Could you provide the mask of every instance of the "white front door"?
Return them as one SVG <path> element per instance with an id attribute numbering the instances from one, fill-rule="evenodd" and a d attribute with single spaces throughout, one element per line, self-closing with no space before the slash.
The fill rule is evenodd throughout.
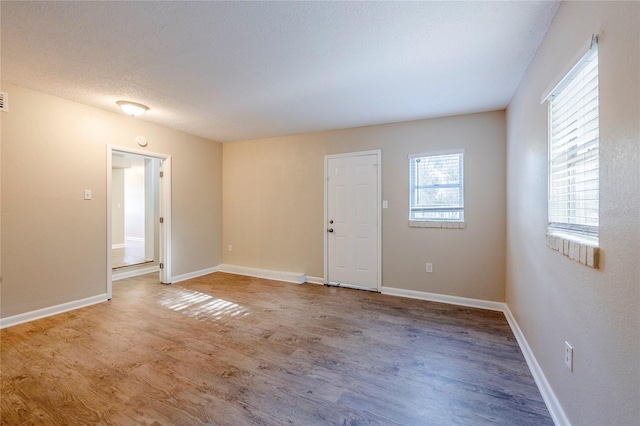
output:
<path id="1" fill-rule="evenodd" d="M 379 177 L 380 151 L 325 157 L 326 191 L 326 228 L 325 279 L 328 284 L 341 285 L 380 291 L 380 181 Z"/>

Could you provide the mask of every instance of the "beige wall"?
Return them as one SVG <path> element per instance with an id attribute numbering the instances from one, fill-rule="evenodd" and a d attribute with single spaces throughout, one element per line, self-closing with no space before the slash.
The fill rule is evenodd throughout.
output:
<path id="1" fill-rule="evenodd" d="M 223 146 L 224 170 L 223 186 L 224 248 L 224 262 L 228 264 L 302 273 L 318 277 L 323 277 L 323 240 L 325 227 L 323 223 L 323 179 L 324 155 L 376 149 L 382 149 L 382 198 L 389 201 L 389 208 L 383 211 L 383 286 L 496 301 L 504 301 L 505 215 L 505 117 L 503 111 L 485 113 L 310 134 L 230 143 Z M 465 206 L 466 230 L 408 228 L 408 154 L 453 148 L 465 148 Z M 426 261 L 433 262 L 433 274 L 424 273 Z M 233 244 L 233 252 L 226 251 L 229 244 Z"/>
<path id="2" fill-rule="evenodd" d="M 216 266 L 221 262 L 221 170 L 222 148 L 220 144 L 119 114 L 107 112 L 30 90 L 3 83 L 2 90 L 8 92 L 11 98 L 11 110 L 7 113 L 0 113 L 2 137 L 2 301 L 2 318 L 30 311 L 105 293 L 106 289 L 107 230 L 106 187 L 107 171 L 106 144 L 137 148 L 134 137 L 144 135 L 149 142 L 147 150 L 171 155 L 173 168 L 172 201 L 173 275 L 179 275 Z M 83 189 L 93 189 L 93 201 L 83 201 Z"/>
<path id="3" fill-rule="evenodd" d="M 640 87 L 639 83 L 640 3 L 582 2 L 565 2 L 561 6 L 538 52 L 508 109 L 508 208 L 507 271 L 506 300 L 571 423 L 577 425 L 636 425 L 640 423 L 640 298 L 640 174 Z M 601 265 L 599 270 L 590 269 L 546 247 L 545 236 L 547 221 L 547 106 L 540 103 L 541 95 L 593 33 L 599 34 L 600 118 L 600 231 Z M 569 341 L 574 346 L 574 373 L 570 372 L 563 363 L 564 341 Z"/>

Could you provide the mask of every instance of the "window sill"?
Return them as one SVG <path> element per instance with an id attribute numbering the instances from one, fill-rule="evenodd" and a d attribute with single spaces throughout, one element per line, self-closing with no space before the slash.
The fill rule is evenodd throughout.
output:
<path id="1" fill-rule="evenodd" d="M 546 242 L 547 246 L 571 259 L 594 269 L 598 269 L 599 249 L 596 242 L 588 239 L 562 233 L 556 233 L 548 232 L 546 236 Z"/>
<path id="2" fill-rule="evenodd" d="M 431 228 L 454 229 L 465 229 L 465 221 L 414 221 L 410 220 L 407 225 L 411 228 Z"/>

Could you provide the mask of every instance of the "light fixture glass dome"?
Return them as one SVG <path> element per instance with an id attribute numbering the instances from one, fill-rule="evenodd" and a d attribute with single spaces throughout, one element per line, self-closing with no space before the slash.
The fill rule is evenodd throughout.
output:
<path id="1" fill-rule="evenodd" d="M 116 102 L 125 113 L 132 116 L 139 116 L 149 109 L 147 106 L 142 104 L 128 101 L 118 101 Z"/>

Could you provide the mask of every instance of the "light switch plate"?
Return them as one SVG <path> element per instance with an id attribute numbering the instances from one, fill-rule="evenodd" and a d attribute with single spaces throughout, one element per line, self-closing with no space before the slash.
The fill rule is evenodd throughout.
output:
<path id="1" fill-rule="evenodd" d="M 565 353 L 564 360 L 565 364 L 569 370 L 573 372 L 573 356 L 574 356 L 573 352 L 573 348 L 569 343 L 565 341 Z"/>

